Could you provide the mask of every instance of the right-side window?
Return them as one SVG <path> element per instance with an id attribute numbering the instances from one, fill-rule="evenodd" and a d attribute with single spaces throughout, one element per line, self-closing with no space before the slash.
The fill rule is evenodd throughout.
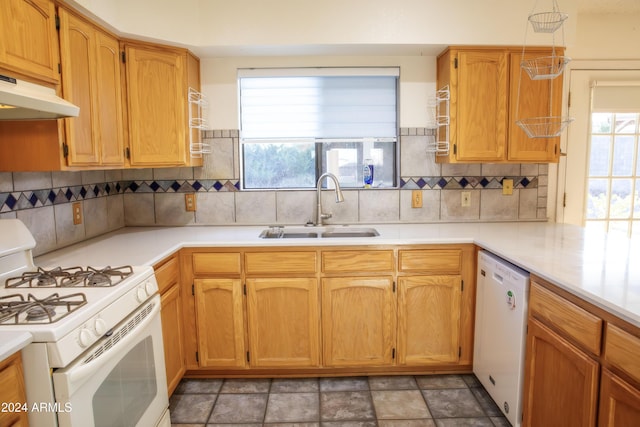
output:
<path id="1" fill-rule="evenodd" d="M 590 145 L 587 184 L 587 197 L 585 221 L 587 227 L 619 232 L 629 235 L 640 235 L 640 108 L 632 103 L 628 105 L 620 105 L 620 91 L 625 91 L 629 96 L 629 90 L 637 92 L 638 99 L 640 99 L 640 86 L 625 87 L 620 85 L 603 85 L 593 87 L 590 132 Z"/>

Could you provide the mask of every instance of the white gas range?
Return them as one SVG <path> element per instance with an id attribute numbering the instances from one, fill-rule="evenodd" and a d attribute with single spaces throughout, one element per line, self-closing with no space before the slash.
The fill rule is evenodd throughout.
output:
<path id="1" fill-rule="evenodd" d="M 97 426 L 108 425 L 147 426 L 170 425 L 160 318 L 160 300 L 152 267 L 110 266 L 34 266 L 31 250 L 35 247 L 35 240 L 21 221 L 0 219 L 0 331 L 30 332 L 34 341 L 22 350 L 30 426 Z"/>

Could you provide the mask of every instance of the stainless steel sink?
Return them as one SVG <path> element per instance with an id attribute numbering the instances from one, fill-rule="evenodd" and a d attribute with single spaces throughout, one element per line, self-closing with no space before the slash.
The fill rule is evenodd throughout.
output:
<path id="1" fill-rule="evenodd" d="M 337 228 L 339 229 L 330 229 L 322 233 L 320 237 L 327 238 L 337 238 L 360 237 L 372 237 L 379 236 L 379 233 L 373 228 L 347 228 L 343 229 Z"/>
<path id="2" fill-rule="evenodd" d="M 318 233 L 314 231 L 298 230 L 289 230 L 279 227 L 273 227 L 265 230 L 258 236 L 265 239 L 284 238 L 318 238 Z"/>
<path id="3" fill-rule="evenodd" d="M 321 227 L 299 228 L 273 227 L 263 230 L 259 236 L 260 238 L 267 239 L 323 238 L 375 237 L 380 235 L 375 228 L 368 228 L 350 227 L 346 226 L 344 227 Z"/>

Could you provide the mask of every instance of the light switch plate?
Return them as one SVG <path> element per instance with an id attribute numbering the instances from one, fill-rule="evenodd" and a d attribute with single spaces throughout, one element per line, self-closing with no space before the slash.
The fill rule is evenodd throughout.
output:
<path id="1" fill-rule="evenodd" d="M 196 210 L 196 199 L 195 194 L 191 193 L 187 193 L 189 194 L 185 194 L 185 207 L 186 211 L 191 212 L 195 212 Z"/>
<path id="2" fill-rule="evenodd" d="M 461 194 L 461 206 L 464 207 L 470 207 L 471 205 L 471 192 L 469 191 L 462 191 Z"/>
<path id="3" fill-rule="evenodd" d="M 513 193 L 513 179 L 503 179 L 502 183 L 503 187 L 502 195 L 512 195 Z"/>
<path id="4" fill-rule="evenodd" d="M 78 225 L 82 224 L 83 220 L 82 213 L 82 206 L 81 202 L 76 202 L 72 204 L 73 223 L 74 225 Z"/>
<path id="5" fill-rule="evenodd" d="M 422 190 L 413 190 L 412 193 L 412 199 L 411 204 L 412 208 L 422 208 L 423 204 Z"/>

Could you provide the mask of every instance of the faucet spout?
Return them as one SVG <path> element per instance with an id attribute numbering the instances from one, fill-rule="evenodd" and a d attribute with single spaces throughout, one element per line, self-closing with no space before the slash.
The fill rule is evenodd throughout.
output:
<path id="1" fill-rule="evenodd" d="M 331 218 L 332 214 L 330 213 L 323 213 L 322 210 L 322 197 L 321 199 L 322 182 L 325 177 L 329 178 L 333 181 L 335 188 L 336 203 L 344 202 L 344 197 L 339 184 L 338 180 L 334 174 L 328 172 L 321 175 L 318 180 L 316 185 L 317 195 L 316 220 L 315 225 L 319 226 L 323 225 L 323 219 Z"/>

